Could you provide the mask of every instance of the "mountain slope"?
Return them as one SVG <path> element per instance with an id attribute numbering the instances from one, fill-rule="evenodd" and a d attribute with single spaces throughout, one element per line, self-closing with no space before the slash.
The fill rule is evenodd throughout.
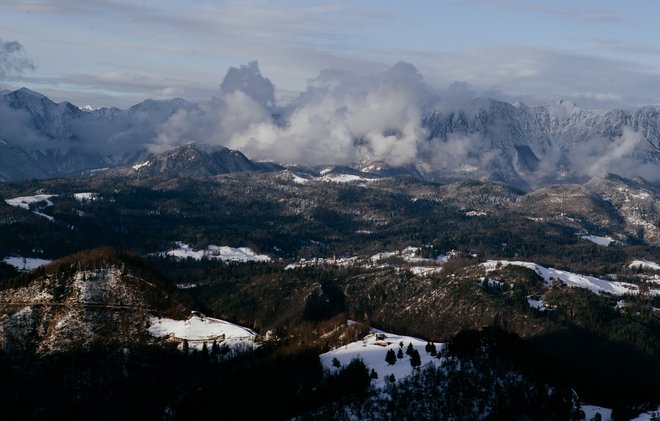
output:
<path id="1" fill-rule="evenodd" d="M 47 178 L 49 174 L 37 161 L 21 148 L 12 145 L 0 138 L 0 182 L 5 181 L 17 180 L 31 178 Z"/>
<path id="2" fill-rule="evenodd" d="M 0 96 L 0 136 L 22 160 L 7 159 L 0 162 L 0 177 L 8 181 L 30 178 L 47 178 L 79 175 L 86 171 L 131 163 L 143 156 L 148 142 L 157 136 L 158 127 L 180 109 L 189 109 L 195 106 L 181 99 L 165 100 L 147 100 L 126 110 L 115 108 L 103 108 L 95 110 L 81 109 L 68 102 L 56 103 L 38 93 L 24 88 Z"/>
<path id="3" fill-rule="evenodd" d="M 660 110 L 656 107 L 645 107 L 629 111 L 617 110 L 583 110 L 568 101 L 560 101 L 549 106 L 529 107 L 523 104 L 511 104 L 487 98 L 477 98 L 468 105 L 457 110 L 429 112 L 423 119 L 422 124 L 428 130 L 429 150 L 455 154 L 457 138 L 463 149 L 460 162 L 445 162 L 443 167 L 425 164 L 420 168 L 426 178 L 447 181 L 467 177 L 499 180 L 519 187 L 526 188 L 557 182 L 583 182 L 594 176 L 610 171 L 627 177 L 644 176 L 657 182 L 660 157 L 648 142 L 660 138 Z"/>
<path id="4" fill-rule="evenodd" d="M 241 152 L 218 146 L 213 146 L 201 144 L 188 144 L 157 155 L 152 155 L 131 165 L 104 172 L 103 177 L 125 177 L 148 178 L 154 177 L 175 178 L 179 177 L 186 178 L 201 178 L 235 172 L 266 170 L 264 171 L 279 169 L 279 166 L 272 164 L 266 164 L 254 162 L 245 157 Z"/>
<path id="5" fill-rule="evenodd" d="M 88 348 L 100 345 L 127 345 L 139 342 L 146 343 L 149 339 L 147 328 L 150 314 L 162 314 L 179 317 L 188 313 L 183 295 L 165 287 L 148 271 L 139 267 L 135 259 L 115 253 L 111 250 L 100 249 L 76 255 L 24 276 L 22 282 L 30 281 L 24 286 L 0 291 L 0 330 L 4 333 L 0 337 L 0 349 L 10 352 L 21 351 L 44 353 Z"/>
<path id="6" fill-rule="evenodd" d="M 543 187 L 520 197 L 512 208 L 522 214 L 548 222 L 554 221 L 593 234 L 610 234 L 622 242 L 629 241 L 660 245 L 660 193 L 657 188 L 643 181 L 638 182 L 609 174 L 607 177 L 595 177 L 583 185 L 568 184 Z"/>

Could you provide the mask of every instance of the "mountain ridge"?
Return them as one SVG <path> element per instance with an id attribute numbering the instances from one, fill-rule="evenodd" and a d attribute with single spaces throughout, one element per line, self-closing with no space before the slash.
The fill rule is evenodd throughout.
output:
<path id="1" fill-rule="evenodd" d="M 229 149 L 221 146 L 217 146 L 200 143 L 190 143 L 159 154 L 152 154 L 134 164 L 109 170 L 103 173 L 103 177 L 128 177 L 147 178 L 158 176 L 169 178 L 181 177 L 186 178 L 201 178 L 234 172 L 253 171 L 271 171 L 283 168 L 275 164 L 253 162 L 239 151 Z"/>
<path id="2" fill-rule="evenodd" d="M 660 108 L 649 106 L 631 110 L 584 110 L 567 101 L 559 101 L 555 104 L 531 107 L 524 104 L 512 104 L 489 98 L 475 98 L 466 105 L 451 109 L 429 107 L 421 114 L 419 124 L 425 131 L 425 138 L 417 140 L 417 156 L 408 163 L 393 165 L 378 157 L 372 160 L 357 159 L 351 166 L 359 170 L 374 171 L 383 175 L 408 174 L 414 177 L 437 182 L 451 182 L 466 179 L 501 181 L 526 190 L 555 183 L 585 182 L 595 176 L 613 172 L 628 178 L 641 176 L 658 183 L 657 169 L 660 164 L 660 155 L 651 145 L 654 139 L 660 139 Z M 76 177 L 88 171 L 133 164 L 145 157 L 153 145 L 162 146 L 157 139 L 161 131 L 185 118 L 194 119 L 197 114 L 209 113 L 208 105 L 195 104 L 180 98 L 168 100 L 146 100 L 127 109 L 111 108 L 84 111 L 67 102 L 55 103 L 42 94 L 24 88 L 0 96 L 0 117 L 13 122 L 0 129 L 0 137 L 4 139 L 7 158 L 0 165 L 0 180 L 11 181 L 29 178 Z M 272 121 L 283 128 L 288 124 L 273 108 Z M 402 135 L 392 131 L 382 134 L 387 137 Z M 290 113 L 299 105 L 294 102 Z M 328 157 L 328 165 L 336 157 Z"/>
<path id="3" fill-rule="evenodd" d="M 146 327 L 149 316 L 155 314 L 173 316 L 180 318 L 189 313 L 183 294 L 158 281 L 157 276 L 141 265 L 137 259 L 107 248 L 78 253 L 36 270 L 18 280 L 25 285 L 0 290 L 0 325 L 4 334 L 0 336 L 0 349 L 6 352 L 35 352 L 41 354 L 77 349 L 87 349 L 94 346 L 112 344 L 127 345 L 136 342 L 148 342 L 149 336 Z"/>

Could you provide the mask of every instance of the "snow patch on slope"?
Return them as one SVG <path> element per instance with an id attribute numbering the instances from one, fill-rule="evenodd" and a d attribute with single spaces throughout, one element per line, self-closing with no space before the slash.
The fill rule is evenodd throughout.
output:
<path id="1" fill-rule="evenodd" d="M 432 356 L 425 351 L 427 340 L 380 331 L 372 328 L 371 333 L 360 340 L 327 352 L 320 356 L 322 365 L 329 370 L 333 370 L 333 359 L 337 358 L 343 367 L 347 366 L 353 359 L 360 358 L 370 370 L 374 369 L 378 375 L 378 379 L 373 380 L 372 384 L 377 387 L 383 387 L 387 382 L 387 377 L 393 373 L 397 381 L 413 374 L 413 368 L 410 363 L 410 357 L 404 353 L 410 343 L 419 352 L 421 359 L 421 368 L 433 362 L 441 362 L 437 358 Z M 387 352 L 391 349 L 396 353 L 400 348 L 400 342 L 403 342 L 404 358 L 400 359 L 393 365 L 389 365 L 385 360 Z M 436 349 L 438 353 L 446 345 L 442 344 L 436 344 Z"/>
<path id="2" fill-rule="evenodd" d="M 304 178 L 292 173 L 292 181 L 297 184 L 306 184 L 311 180 Z"/>
<path id="3" fill-rule="evenodd" d="M 608 246 L 613 243 L 617 243 L 617 241 L 612 238 L 608 236 L 600 236 L 578 233 L 580 234 L 575 234 L 580 238 L 602 246 Z"/>
<path id="4" fill-rule="evenodd" d="M 52 262 L 51 260 L 42 259 L 38 258 L 33 258 L 18 256 L 10 256 L 4 258 L 2 261 L 20 270 L 28 271 L 44 265 L 48 264 Z"/>
<path id="5" fill-rule="evenodd" d="M 631 269 L 638 268 L 656 270 L 660 270 L 660 265 L 654 262 L 649 261 L 645 260 L 635 260 L 629 264 L 629 268 Z"/>
<path id="6" fill-rule="evenodd" d="M 595 418 L 596 413 L 600 413 L 602 421 L 611 421 L 612 409 L 602 407 L 593 405 L 587 405 L 585 404 L 580 406 L 585 415 L 585 420 L 591 420 Z"/>
<path id="7" fill-rule="evenodd" d="M 381 252 L 371 256 L 370 261 L 376 262 L 390 258 L 397 257 L 402 259 L 407 262 L 412 263 L 443 263 L 447 261 L 447 256 L 440 256 L 435 259 L 425 258 L 419 257 L 420 247 L 409 246 L 404 249 L 400 251 L 386 252 Z"/>
<path id="8" fill-rule="evenodd" d="M 49 200 L 51 197 L 55 197 L 58 195 L 46 194 L 39 194 L 31 196 L 23 196 L 4 200 L 9 205 L 15 207 L 19 207 L 26 210 L 30 210 L 30 206 L 33 205 L 40 204 L 37 209 L 32 212 L 37 215 L 45 218 L 54 223 L 54 218 L 51 216 L 38 211 L 47 207 L 53 206 L 53 202 Z"/>
<path id="9" fill-rule="evenodd" d="M 415 266 L 410 268 L 410 271 L 413 275 L 418 276 L 426 276 L 439 273 L 442 269 L 441 267 L 431 267 L 419 266 Z"/>
<path id="10" fill-rule="evenodd" d="M 650 421 L 654 419 L 657 419 L 660 415 L 660 404 L 655 411 L 650 411 L 642 413 L 635 418 L 629 421 Z"/>
<path id="11" fill-rule="evenodd" d="M 49 199 L 58 195 L 46 194 L 39 194 L 31 196 L 23 196 L 4 200 L 9 205 L 15 207 L 19 207 L 26 210 L 30 210 L 30 205 L 42 202 L 45 202 L 44 208 L 45 207 L 53 206 L 53 203 Z"/>
<path id="12" fill-rule="evenodd" d="M 363 256 L 318 258 L 304 259 L 286 266 L 284 270 L 288 270 L 305 267 L 329 265 L 343 267 L 354 266 L 368 268 L 381 267 L 379 268 L 391 267 L 397 270 L 403 269 L 400 265 L 389 263 L 383 263 L 381 262 L 391 258 L 403 260 L 406 263 L 411 263 L 415 265 L 411 267 L 403 267 L 417 276 L 425 276 L 434 274 L 440 272 L 441 268 L 440 266 L 448 260 L 450 256 L 442 255 L 435 258 L 424 258 L 419 256 L 420 247 L 409 246 L 402 250 L 387 252 L 381 252 L 368 257 Z"/>
<path id="13" fill-rule="evenodd" d="M 149 160 L 133 165 L 132 168 L 134 171 L 138 171 L 142 168 L 151 165 L 151 161 L 147 161 Z"/>
<path id="14" fill-rule="evenodd" d="M 566 271 L 541 266 L 535 263 L 518 261 L 508 261 L 504 260 L 498 261 L 494 260 L 490 260 L 482 264 L 488 271 L 496 270 L 497 264 L 522 266 L 533 270 L 543 278 L 546 284 L 550 284 L 554 280 L 558 280 L 570 286 L 584 288 L 588 289 L 595 293 L 609 293 L 614 295 L 635 294 L 639 294 L 639 286 L 630 283 L 609 281 L 590 276 L 582 275 Z M 652 294 L 660 294 L 660 290 L 653 290 Z"/>
<path id="15" fill-rule="evenodd" d="M 263 262 L 272 260 L 268 255 L 259 255 L 249 248 L 245 247 L 233 248 L 234 247 L 210 245 L 205 249 L 201 250 L 193 250 L 189 245 L 182 242 L 177 242 L 177 248 L 157 254 L 161 255 L 170 256 L 182 259 L 191 258 L 195 260 L 200 260 L 204 258 L 228 261 L 244 262 L 253 261 Z"/>
<path id="16" fill-rule="evenodd" d="M 203 316 L 198 314 L 193 314 L 193 316 L 186 320 L 175 320 L 167 318 L 150 317 L 148 331 L 153 337 L 160 338 L 168 337 L 173 340 L 182 342 L 184 340 L 188 341 L 191 349 L 202 349 L 204 342 L 209 348 L 214 340 L 225 345 L 232 347 L 244 346 L 255 347 L 256 333 L 250 329 L 222 320 Z"/>
<path id="17" fill-rule="evenodd" d="M 487 216 L 487 213 L 483 211 L 470 211 L 465 213 L 465 215 L 469 217 L 486 216 Z"/>
<path id="18" fill-rule="evenodd" d="M 544 304 L 543 300 L 531 297 L 527 297 L 527 301 L 530 307 L 535 309 L 542 310 L 544 309 Z"/>
<path id="19" fill-rule="evenodd" d="M 327 258 L 317 258 L 307 259 L 303 258 L 299 261 L 295 263 L 290 264 L 285 267 L 285 270 L 289 270 L 313 266 L 317 266 L 332 265 L 340 267 L 345 267 L 358 265 L 360 261 L 358 256 L 354 256 L 350 257 L 345 257 L 337 258 L 333 257 Z"/>
<path id="20" fill-rule="evenodd" d="M 91 201 L 96 200 L 98 197 L 98 193 L 88 192 L 84 192 L 82 193 L 74 193 L 74 197 L 78 202 Z"/>
<path id="21" fill-rule="evenodd" d="M 372 182 L 377 180 L 377 179 L 361 177 L 356 175 L 348 174 L 328 174 L 321 177 L 317 179 L 324 182 L 344 183 L 363 182 Z"/>

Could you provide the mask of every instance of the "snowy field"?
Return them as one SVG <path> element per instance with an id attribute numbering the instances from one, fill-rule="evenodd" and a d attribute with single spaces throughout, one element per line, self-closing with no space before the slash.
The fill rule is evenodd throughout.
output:
<path id="1" fill-rule="evenodd" d="M 48 264 L 52 262 L 51 260 L 42 259 L 38 258 L 29 258 L 18 256 L 10 256 L 3 259 L 3 263 L 4 262 L 20 270 L 31 270 L 44 265 Z"/>
<path id="2" fill-rule="evenodd" d="M 418 266 L 414 266 L 409 269 L 412 274 L 418 276 L 427 276 L 439 273 L 443 269 L 440 267 L 432 267 Z"/>
<path id="3" fill-rule="evenodd" d="M 366 183 L 379 180 L 381 178 L 370 178 L 352 174 L 330 174 L 331 169 L 325 169 L 320 172 L 321 176 L 319 177 L 308 176 L 302 177 L 295 173 L 288 170 L 284 171 L 288 178 L 295 183 L 303 185 L 312 182 L 326 182 L 343 184 L 346 183 Z"/>
<path id="4" fill-rule="evenodd" d="M 539 299 L 535 299 L 530 297 L 527 297 L 527 301 L 530 307 L 540 310 L 543 310 L 544 308 L 544 303 L 543 301 Z"/>
<path id="5" fill-rule="evenodd" d="M 638 267 L 644 269 L 656 270 L 660 270 L 660 265 L 654 262 L 649 261 L 645 260 L 635 260 L 629 264 L 629 268 L 633 269 Z"/>
<path id="6" fill-rule="evenodd" d="M 410 357 L 404 353 L 410 343 L 419 352 L 421 359 L 421 368 L 432 362 L 439 365 L 440 360 L 426 352 L 425 348 L 427 341 L 422 339 L 394 334 L 372 329 L 370 333 L 360 340 L 322 354 L 320 357 L 323 367 L 329 370 L 338 370 L 333 365 L 334 357 L 340 362 L 342 367 L 347 366 L 354 358 L 360 358 L 370 370 L 376 370 L 379 379 L 373 380 L 372 384 L 377 387 L 383 387 L 387 381 L 386 377 L 392 374 L 399 380 L 413 374 L 413 368 L 410 363 Z M 400 348 L 401 341 L 403 345 L 404 358 L 398 359 L 394 365 L 388 364 L 385 360 L 387 351 L 391 349 L 396 353 Z M 443 347 L 443 344 L 435 344 L 438 354 Z"/>
<path id="7" fill-rule="evenodd" d="M 285 172 L 290 174 L 291 176 L 292 181 L 297 184 L 307 184 L 310 180 L 306 178 L 301 177 L 294 173 L 293 172 L 285 171 Z"/>
<path id="8" fill-rule="evenodd" d="M 39 209 L 42 209 L 48 207 L 53 206 L 53 202 L 49 200 L 49 199 L 58 195 L 42 194 L 37 195 L 29 196 L 23 196 L 4 200 L 9 205 L 15 207 L 19 207 L 26 210 L 30 210 L 30 205 L 40 204 Z M 52 216 L 39 212 L 39 210 L 34 210 L 33 213 L 37 215 L 45 218 L 54 223 L 54 219 Z"/>
<path id="9" fill-rule="evenodd" d="M 149 166 L 152 164 L 149 160 L 134 164 L 136 165 L 131 166 L 134 171 L 138 171 L 142 168 L 148 166 Z"/>
<path id="10" fill-rule="evenodd" d="M 612 409 L 600 407 L 599 406 L 583 404 L 581 408 L 585 415 L 585 420 L 591 420 L 595 418 L 596 413 L 600 413 L 602 421 L 611 421 L 611 417 Z"/>
<path id="11" fill-rule="evenodd" d="M 497 264 L 522 266 L 533 270 L 543 278 L 546 284 L 550 284 L 554 280 L 558 280 L 570 286 L 588 289 L 595 293 L 609 293 L 614 295 L 635 294 L 639 294 L 639 288 L 635 285 L 630 283 L 611 281 L 552 268 L 547 268 L 531 262 L 496 260 L 490 260 L 482 264 L 489 271 L 495 270 Z M 660 290 L 652 290 L 653 294 L 660 295 Z"/>
<path id="12" fill-rule="evenodd" d="M 321 177 L 317 179 L 324 182 L 342 183 L 365 182 L 373 182 L 379 179 L 361 177 L 356 175 L 348 174 L 328 174 Z"/>
<path id="13" fill-rule="evenodd" d="M 27 196 L 23 196 L 5 200 L 6 203 L 11 206 L 18 207 L 28 210 L 30 209 L 30 205 L 42 202 L 44 202 L 44 207 L 48 207 L 54 205 L 49 199 L 58 195 L 46 194 L 37 194 L 39 195 Z"/>
<path id="14" fill-rule="evenodd" d="M 335 357 L 343 367 L 347 366 L 351 361 L 357 358 L 361 359 L 370 371 L 375 370 L 378 375 L 378 379 L 372 380 L 372 385 L 376 387 L 384 387 L 388 377 L 393 373 L 397 381 L 413 374 L 413 369 L 410 363 L 410 357 L 404 353 L 409 343 L 419 352 L 421 359 L 421 369 L 429 364 L 440 365 L 441 360 L 436 357 L 432 357 L 425 349 L 427 341 L 422 339 L 389 333 L 372 328 L 369 334 L 360 340 L 322 354 L 320 357 L 323 367 L 332 372 L 340 369 L 332 365 Z M 581 408 L 585 414 L 585 420 L 592 420 L 596 413 L 600 413 L 602 421 L 611 421 L 612 409 L 582 403 Z M 403 342 L 404 358 L 400 359 L 392 366 L 385 361 L 387 351 L 391 349 L 396 352 L 400 349 L 400 342 Z M 643 412 L 631 421 L 650 421 L 655 411 Z M 436 342 L 435 346 L 438 353 L 442 350 L 445 344 Z M 657 410 L 657 414 L 660 415 L 660 405 Z"/>
<path id="15" fill-rule="evenodd" d="M 271 261 L 270 257 L 266 255 L 259 255 L 249 248 L 245 247 L 236 248 L 224 246 L 209 245 L 206 249 L 200 250 L 194 250 L 188 245 L 182 242 L 177 242 L 177 248 L 158 254 L 182 259 L 191 258 L 195 260 L 200 260 L 203 258 L 227 261 L 244 262 L 253 261 L 262 262 Z"/>
<path id="16" fill-rule="evenodd" d="M 152 336 L 157 338 L 168 337 L 178 341 L 188 340 L 191 349 L 196 349 L 201 350 L 205 341 L 209 349 L 214 340 L 220 343 L 230 346 L 243 346 L 248 345 L 253 348 L 255 344 L 256 333 L 250 329 L 230 323 L 226 321 L 195 314 L 187 320 L 175 320 L 167 318 L 150 317 L 149 321 L 150 325 L 148 331 Z"/>
<path id="17" fill-rule="evenodd" d="M 83 192 L 81 193 L 74 193 L 73 196 L 78 202 L 92 201 L 96 200 L 98 197 L 98 193 L 88 192 Z"/>
<path id="18" fill-rule="evenodd" d="M 629 421 L 651 421 L 651 420 L 660 418 L 660 404 L 655 411 L 650 411 L 642 413 L 635 418 Z M 655 419 L 654 417 L 655 414 Z"/>
<path id="19" fill-rule="evenodd" d="M 444 263 L 448 260 L 447 256 L 442 255 L 434 259 L 419 257 L 420 247 L 407 246 L 404 250 L 389 252 L 381 252 L 373 255 L 370 259 L 371 261 L 376 262 L 394 257 L 400 258 L 405 261 L 411 263 L 426 263 L 431 264 L 440 263 Z"/>
<path id="20" fill-rule="evenodd" d="M 608 246 L 613 243 L 618 243 L 614 239 L 608 236 L 598 236 L 586 234 L 575 234 L 579 237 L 583 239 L 602 246 Z"/>
<path id="21" fill-rule="evenodd" d="M 612 409 L 592 405 L 582 404 L 581 408 L 585 414 L 585 420 L 592 420 L 596 413 L 600 413 L 602 421 L 612 421 L 611 413 L 612 415 Z M 650 411 L 639 414 L 638 416 L 629 421 L 651 421 L 654 417 L 654 412 L 657 420 L 660 415 L 660 407 L 659 405 L 656 411 Z"/>
<path id="22" fill-rule="evenodd" d="M 358 256 L 335 258 L 336 257 L 325 258 L 302 259 L 298 262 L 287 265 L 284 270 L 289 270 L 304 267 L 330 265 L 342 267 L 352 266 L 356 266 L 368 268 L 381 267 L 395 267 L 397 270 L 402 268 L 396 265 L 381 263 L 389 258 L 395 258 L 400 259 L 407 263 L 411 263 L 415 265 L 407 269 L 415 276 L 427 276 L 441 272 L 441 264 L 445 263 L 449 258 L 449 256 L 441 255 L 435 258 L 424 258 L 419 256 L 420 247 L 409 246 L 402 250 L 376 253 L 370 257 L 362 257 Z"/>

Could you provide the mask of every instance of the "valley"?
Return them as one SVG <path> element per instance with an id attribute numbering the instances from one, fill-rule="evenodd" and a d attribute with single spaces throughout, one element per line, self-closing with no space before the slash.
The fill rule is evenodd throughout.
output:
<path id="1" fill-rule="evenodd" d="M 660 2 L 537 0 L 407 2 L 257 1 L 1 0 L 0 5 L 0 420 L 247 420 L 650 421 L 660 419 L 660 49 Z"/>
<path id="2" fill-rule="evenodd" d="M 660 194 L 656 185 L 612 175 L 577 184 L 553 185 L 526 192 L 499 182 L 466 180 L 441 185 L 404 174 L 382 175 L 339 166 L 309 168 L 254 164 L 238 152 L 208 146 L 188 145 L 127 166 L 82 177 L 0 183 L 0 315 L 2 364 L 8 374 L 2 390 L 10 389 L 18 373 L 26 365 L 48 385 L 56 364 L 71 367 L 71 387 L 89 369 L 105 377 L 113 389 L 121 385 L 120 367 L 135 364 L 131 385 L 156 377 L 164 386 L 171 383 L 156 372 L 177 367 L 202 379 L 200 383 L 180 372 L 177 387 L 152 400 L 146 411 L 163 411 L 167 405 L 179 418 L 191 413 L 211 413 L 214 397 L 239 375 L 244 377 L 222 403 L 242 402 L 261 370 L 292 378 L 288 387 L 268 381 L 261 386 L 281 389 L 270 397 L 286 401 L 271 417 L 284 418 L 305 415 L 339 417 L 343 411 L 366 414 L 403 394 L 426 388 L 432 398 L 405 403 L 407 414 L 431 408 L 463 418 L 529 414 L 548 418 L 577 416 L 580 404 L 612 409 L 616 418 L 654 410 L 659 392 L 660 260 L 658 229 Z M 457 407 L 433 406 L 442 401 L 467 399 L 494 378 L 507 390 L 523 390 L 529 405 L 515 409 L 505 404 L 511 395 L 495 388 L 480 397 L 477 412 L 460 412 Z M 385 360 L 388 349 L 397 350 L 400 342 L 413 344 L 420 356 L 419 370 L 409 363 L 410 355 L 390 366 Z M 56 415 L 56 407 L 36 396 L 27 405 L 43 405 Z M 472 379 L 459 389 L 451 382 L 454 375 Z M 538 384 L 558 389 L 553 399 Z M 196 383 L 206 392 L 188 395 Z M 425 349 L 432 342 L 438 358 Z"/>

